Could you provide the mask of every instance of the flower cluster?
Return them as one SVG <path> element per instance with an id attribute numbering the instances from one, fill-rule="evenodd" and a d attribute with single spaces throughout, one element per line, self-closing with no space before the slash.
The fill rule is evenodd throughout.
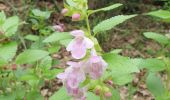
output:
<path id="1" fill-rule="evenodd" d="M 80 30 L 76 30 L 71 32 L 71 35 L 75 37 L 69 44 L 67 48 L 67 51 L 70 51 L 73 58 L 78 59 L 79 59 L 79 62 L 68 62 L 69 67 L 65 69 L 65 72 L 58 74 L 57 77 L 62 80 L 64 85 L 66 88 L 69 95 L 73 97 L 74 100 L 85 100 L 86 98 L 86 91 L 89 90 L 85 87 L 81 88 L 80 89 L 79 84 L 86 80 L 87 76 L 94 80 L 98 79 L 101 77 L 107 66 L 107 63 L 103 60 L 101 56 L 98 56 L 95 49 L 94 48 L 94 44 L 92 40 L 85 36 L 84 31 Z M 89 52 L 91 52 L 90 56 L 86 56 L 87 54 L 87 49 L 92 50 Z M 84 59 L 82 58 L 88 58 L 86 59 L 82 60 Z"/>

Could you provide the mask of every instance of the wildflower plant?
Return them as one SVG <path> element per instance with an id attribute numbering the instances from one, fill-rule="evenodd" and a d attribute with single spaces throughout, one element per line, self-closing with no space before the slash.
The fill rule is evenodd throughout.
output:
<path id="1" fill-rule="evenodd" d="M 0 99 L 5 100 L 24 100 L 22 99 L 30 100 L 34 99 L 38 100 L 42 100 L 46 99 L 41 95 L 41 88 L 45 85 L 46 81 L 50 82 L 50 80 L 55 79 L 61 80 L 63 84 L 63 87 L 56 91 L 53 95 L 49 97 L 49 100 L 93 100 L 120 100 L 119 87 L 127 85 L 130 93 L 129 98 L 131 97 L 134 92 L 131 88 L 135 89 L 131 83 L 134 77 L 134 73 L 138 73 L 143 69 L 147 69 L 147 73 L 144 77 L 148 77 L 147 82 L 149 89 L 155 93 L 154 96 L 157 98 L 161 98 L 161 96 L 155 96 L 155 95 L 163 93 L 164 89 L 159 90 L 158 86 L 159 87 L 163 87 L 161 81 L 156 75 L 160 71 L 162 71 L 166 69 L 165 63 L 161 59 L 149 58 L 145 59 L 141 58 L 133 58 L 122 56 L 119 53 L 122 51 L 116 49 L 106 53 L 103 51 L 95 35 L 111 29 L 127 20 L 136 16 L 136 14 L 132 15 L 120 15 L 112 17 L 101 22 L 92 28 L 89 21 L 89 17 L 93 14 L 99 12 L 112 10 L 123 5 L 118 3 L 106 7 L 93 10 L 88 9 L 88 0 L 64 0 L 64 9 L 60 11 L 63 16 L 68 16 L 70 20 L 75 22 L 81 21 L 84 26 L 70 31 L 65 33 L 64 25 L 62 24 L 48 26 L 47 23 L 49 16 L 50 18 L 51 11 L 43 11 L 36 9 L 31 10 L 29 17 L 29 19 L 24 26 L 31 25 L 31 29 L 33 29 L 35 33 L 26 32 L 26 35 L 21 33 L 20 29 L 23 24 L 18 16 L 7 17 L 3 11 L 0 12 Z M 54 56 L 59 50 L 63 45 L 70 54 L 72 59 L 67 62 L 67 68 L 63 70 L 64 69 L 55 68 L 54 66 L 60 63 Z M 158 39 L 163 38 L 158 36 L 153 35 Z M 161 39 L 160 43 L 164 43 Z M 167 38 L 165 42 L 169 41 Z M 154 82 L 157 84 L 150 84 Z"/>
<path id="2" fill-rule="evenodd" d="M 131 73 L 138 72 L 139 72 L 138 66 L 139 66 L 137 62 L 139 61 L 144 63 L 145 61 L 146 60 L 136 59 L 131 59 L 121 56 L 120 56 L 116 53 L 113 52 L 105 54 L 103 50 L 101 48 L 96 38 L 95 39 L 96 34 L 112 29 L 112 28 L 128 19 L 135 17 L 137 15 L 119 15 L 103 21 L 98 24 L 91 30 L 90 24 L 89 21 L 89 16 L 94 13 L 96 13 L 100 11 L 107 11 L 111 10 L 120 6 L 122 6 L 123 5 L 118 3 L 108 7 L 102 8 L 95 10 L 90 10 L 88 9 L 87 0 L 66 0 L 64 3 L 64 7 L 65 7 L 61 12 L 63 15 L 68 16 L 72 18 L 72 21 L 83 21 L 87 24 L 85 24 L 85 28 L 71 31 L 70 33 L 73 37 L 73 40 L 70 41 L 67 46 L 66 49 L 71 52 L 71 56 L 75 59 L 77 59 L 76 62 L 70 61 L 72 62 L 68 62 L 68 68 L 66 68 L 64 72 L 57 75 L 57 78 L 61 79 L 66 90 L 68 95 L 75 100 L 83 100 L 87 99 L 90 100 L 93 98 L 98 99 L 100 98 L 101 100 L 106 99 L 111 99 L 116 98 L 112 96 L 118 91 L 114 89 L 113 90 L 112 84 L 113 86 L 113 81 L 117 84 L 121 85 L 125 84 L 133 80 Z M 125 66 L 128 67 L 129 65 L 129 71 L 128 68 L 123 69 L 121 69 Z M 112 89 L 110 89 L 110 87 L 107 83 L 111 84 Z M 56 93 L 59 93 L 65 88 L 63 88 Z M 55 97 L 60 96 L 56 94 L 51 98 Z M 119 82 L 119 81 L 122 77 L 123 82 Z M 65 100 L 66 99 L 71 98 L 66 96 Z M 156 59 L 150 59 L 154 61 Z M 162 68 L 165 65 L 161 65 Z M 162 63 L 161 61 L 158 63 Z M 118 67 L 119 65 L 119 68 L 115 68 Z M 116 60 L 118 61 L 113 61 Z M 113 64 L 116 63 L 118 64 Z M 63 99 L 65 98 L 60 98 Z"/>

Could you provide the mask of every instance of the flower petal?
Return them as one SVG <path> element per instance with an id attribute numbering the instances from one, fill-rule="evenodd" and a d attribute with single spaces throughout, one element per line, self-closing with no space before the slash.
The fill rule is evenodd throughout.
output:
<path id="1" fill-rule="evenodd" d="M 74 38 L 68 45 L 66 49 L 67 51 L 71 51 L 74 47 L 73 46 L 75 42 Z"/>
<path id="2" fill-rule="evenodd" d="M 84 37 L 85 45 L 86 43 L 86 48 L 88 48 L 89 49 L 93 47 L 94 45 L 93 41 L 86 37 Z"/>
<path id="3" fill-rule="evenodd" d="M 84 37 L 84 31 L 80 30 L 73 30 L 75 31 L 71 31 L 71 35 L 75 36 L 76 37 L 80 37 L 78 36 Z"/>

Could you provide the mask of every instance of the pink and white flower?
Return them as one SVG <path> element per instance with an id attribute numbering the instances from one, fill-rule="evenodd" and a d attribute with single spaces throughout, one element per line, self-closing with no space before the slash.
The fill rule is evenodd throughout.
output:
<path id="1" fill-rule="evenodd" d="M 67 48 L 67 51 L 71 51 L 72 57 L 76 59 L 80 59 L 84 57 L 86 54 L 86 49 L 89 49 L 93 47 L 94 45 L 94 43 L 88 38 L 84 36 L 84 32 L 81 30 L 75 30 L 71 32 L 71 36 L 72 35 L 75 37 L 69 44 Z"/>
<path id="2" fill-rule="evenodd" d="M 100 78 L 103 74 L 107 66 L 107 64 L 103 59 L 102 57 L 97 55 L 95 50 L 93 50 L 90 58 L 89 59 L 86 63 L 86 73 L 88 73 L 92 79 L 96 79 Z"/>
<path id="3" fill-rule="evenodd" d="M 83 92 L 81 92 L 83 91 L 79 89 L 79 84 L 85 80 L 86 78 L 85 74 L 82 68 L 83 68 L 82 66 L 82 62 L 68 62 L 68 65 L 70 65 L 65 71 L 64 73 L 61 73 L 57 75 L 58 78 L 62 80 L 66 88 L 69 95 L 75 97 L 75 98 L 79 98 L 83 96 L 82 95 L 85 93 Z M 78 100 L 82 100 L 84 99 L 80 99 Z"/>

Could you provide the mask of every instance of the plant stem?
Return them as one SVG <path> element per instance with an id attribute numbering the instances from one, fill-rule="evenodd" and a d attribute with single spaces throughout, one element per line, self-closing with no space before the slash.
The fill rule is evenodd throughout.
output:
<path id="1" fill-rule="evenodd" d="M 89 22 L 88 15 L 86 15 L 86 21 L 88 32 L 88 36 L 91 36 L 91 31 Z"/>

